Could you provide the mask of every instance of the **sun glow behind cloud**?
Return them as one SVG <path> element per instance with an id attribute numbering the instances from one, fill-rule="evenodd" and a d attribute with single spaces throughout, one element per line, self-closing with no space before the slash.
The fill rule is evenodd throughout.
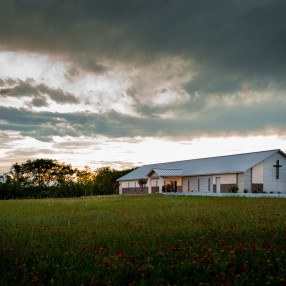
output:
<path id="1" fill-rule="evenodd" d="M 50 158 L 59 160 L 61 162 L 71 163 L 73 166 L 81 169 L 87 165 L 94 169 L 104 166 L 110 166 L 117 169 L 130 168 L 147 164 L 192 159 L 242 153 L 246 152 L 261 151 L 269 149 L 281 148 L 281 146 L 286 146 L 286 137 L 282 138 L 277 136 L 250 136 L 246 138 L 239 137 L 217 138 L 210 138 L 202 137 L 197 139 L 172 141 L 167 138 L 144 138 L 140 137 L 124 138 L 108 138 L 103 136 L 89 137 L 65 137 L 55 136 L 52 142 L 42 142 L 32 138 L 22 137 L 16 134 L 7 132 L 6 134 L 15 138 L 13 142 L 7 143 L 6 148 L 1 148 L 1 167 L 0 172 L 7 171 L 11 165 L 11 158 L 13 158 L 12 162 L 22 162 L 28 159 L 41 158 Z"/>
<path id="2" fill-rule="evenodd" d="M 106 72 L 101 74 L 89 73 L 79 70 L 76 79 L 72 79 L 67 76 L 72 64 L 68 62 L 53 57 L 27 53 L 1 52 L 0 57 L 1 69 L 0 76 L 3 80 L 2 90 L 14 87 L 21 84 L 40 93 L 33 97 L 32 94 L 12 96 L 7 95 L 1 99 L 1 106 L 28 109 L 39 113 L 48 112 L 63 114 L 73 113 L 100 114 L 111 111 L 137 118 L 148 115 L 140 112 L 140 108 L 159 108 L 156 116 L 165 119 L 176 120 L 179 116 L 177 107 L 184 106 L 184 102 L 188 103 L 190 96 L 182 87 L 184 83 L 190 81 L 195 74 L 187 63 L 178 58 L 161 60 L 139 68 L 134 67 L 120 63 L 111 65 L 108 61 L 100 64 L 106 67 Z M 44 142 L 35 138 L 24 136 L 18 132 L 8 131 L 3 133 L 6 139 L 1 149 L 1 172 L 7 171 L 12 163 L 40 157 L 47 157 L 71 163 L 76 167 L 82 168 L 86 165 L 96 168 L 104 165 L 108 165 L 114 168 L 124 168 L 159 162 L 179 160 L 279 148 L 285 145 L 285 138 L 276 136 L 218 137 L 211 135 L 213 137 L 182 136 L 172 137 L 172 130 L 168 136 L 160 131 L 161 135 L 153 137 L 138 136 L 132 137 L 116 135 L 108 137 L 98 134 L 67 136 L 51 136 L 49 141 Z M 195 109 L 187 115 L 189 120 L 200 120 L 202 110 L 211 110 L 217 105 L 234 106 L 237 104 L 248 105 L 255 102 L 268 101 L 270 97 L 265 93 L 253 93 L 245 88 L 241 93 L 227 97 L 212 96 L 206 98 L 206 103 L 203 109 Z M 63 130 L 78 133 L 67 119 L 57 123 L 57 130 Z M 74 97 L 77 103 L 57 101 L 57 97 L 51 97 L 50 93 L 56 93 L 60 95 Z M 194 105 L 204 98 L 200 93 L 191 98 Z M 34 100 L 40 97 L 45 102 L 44 106 L 33 105 Z M 48 128 L 54 128 L 48 121 L 43 127 Z M 112 119 L 107 125 L 119 124 Z M 23 67 L 18 70 L 17 66 Z M 185 137 L 189 139 L 179 139 Z M 199 104 L 200 108 L 204 105 Z"/>

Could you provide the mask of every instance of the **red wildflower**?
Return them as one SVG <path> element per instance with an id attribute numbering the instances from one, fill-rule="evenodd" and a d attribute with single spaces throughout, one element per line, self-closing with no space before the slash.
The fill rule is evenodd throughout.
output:
<path id="1" fill-rule="evenodd" d="M 125 252 L 121 251 L 116 253 L 115 252 L 114 257 L 115 257 L 119 258 L 125 256 Z"/>
<path id="2" fill-rule="evenodd" d="M 240 265 L 240 269 L 242 269 L 244 271 L 248 271 L 249 270 L 248 266 L 244 263 L 241 263 Z"/>
<path id="3" fill-rule="evenodd" d="M 22 257 L 20 256 L 15 259 L 19 261 L 23 261 L 26 260 Z"/>
<path id="4" fill-rule="evenodd" d="M 177 258 L 172 258 L 169 260 L 175 264 L 177 264 L 178 263 L 176 259 Z"/>

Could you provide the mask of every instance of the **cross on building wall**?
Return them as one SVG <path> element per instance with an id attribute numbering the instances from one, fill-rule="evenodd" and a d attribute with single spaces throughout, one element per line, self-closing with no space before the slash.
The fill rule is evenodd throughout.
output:
<path id="1" fill-rule="evenodd" d="M 276 179 L 279 179 L 279 168 L 283 166 L 281 165 L 279 165 L 279 160 L 277 160 L 276 163 L 277 164 L 272 167 L 276 167 Z"/>

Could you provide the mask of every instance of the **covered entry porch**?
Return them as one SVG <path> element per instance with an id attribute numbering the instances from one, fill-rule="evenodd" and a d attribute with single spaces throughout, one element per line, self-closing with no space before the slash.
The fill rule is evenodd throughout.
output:
<path id="1" fill-rule="evenodd" d="M 153 169 L 147 174 L 148 180 L 148 193 L 161 193 L 165 191 L 180 192 L 182 192 L 182 177 L 180 177 L 180 175 L 182 171 L 181 169 Z"/>

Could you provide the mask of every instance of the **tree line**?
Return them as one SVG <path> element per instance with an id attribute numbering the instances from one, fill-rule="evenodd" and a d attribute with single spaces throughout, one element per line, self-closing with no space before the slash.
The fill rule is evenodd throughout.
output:
<path id="1" fill-rule="evenodd" d="M 123 170 L 115 170 L 108 167 L 99 168 L 93 171 L 87 166 L 82 170 L 72 167 L 70 164 L 60 163 L 56 160 L 50 159 L 37 159 L 33 160 L 28 160 L 21 164 L 16 163 L 12 165 L 9 171 L 0 176 L 0 199 L 33 198 L 41 198 L 76 197 L 94 195 L 108 195 L 117 194 L 119 186 L 117 179 L 135 169 L 135 168 Z"/>

